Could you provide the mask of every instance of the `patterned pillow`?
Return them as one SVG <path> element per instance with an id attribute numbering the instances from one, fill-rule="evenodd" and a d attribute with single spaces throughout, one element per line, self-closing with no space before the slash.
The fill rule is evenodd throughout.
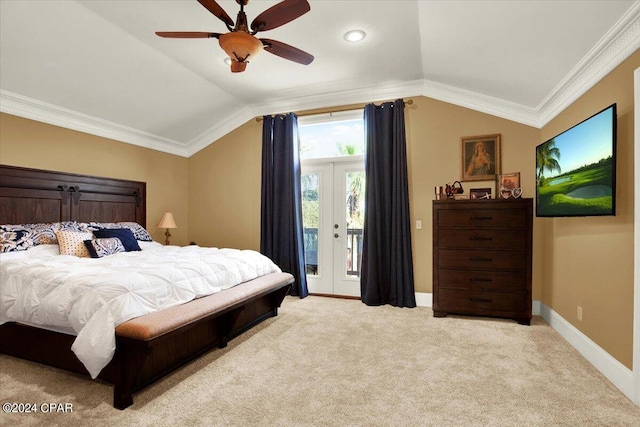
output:
<path id="1" fill-rule="evenodd" d="M 136 240 L 143 241 L 153 241 L 153 240 L 147 230 L 139 224 L 135 222 L 129 222 L 107 223 L 100 223 L 93 222 L 86 224 L 89 227 L 95 229 L 118 229 L 127 228 L 131 230 Z"/>
<path id="2" fill-rule="evenodd" d="M 141 249 L 133 233 L 130 229 L 126 228 L 120 228 L 118 229 L 103 229 L 97 230 L 93 232 L 96 238 L 118 238 L 122 243 L 124 247 L 127 252 L 132 251 L 140 251 Z"/>
<path id="3" fill-rule="evenodd" d="M 56 230 L 55 233 L 57 237 L 61 255 L 71 255 L 79 257 L 90 257 L 90 253 L 84 243 L 85 240 L 90 240 L 94 237 L 91 232 L 82 232 L 67 230 Z"/>
<path id="4" fill-rule="evenodd" d="M 121 240 L 115 237 L 110 238 L 99 238 L 91 240 L 85 240 L 84 243 L 92 258 L 100 258 L 106 256 L 115 254 L 121 252 L 126 252 Z"/>
<path id="5" fill-rule="evenodd" d="M 60 230 L 65 230 L 85 232 L 91 232 L 92 230 L 88 223 L 81 223 L 74 221 L 64 221 L 56 224 Z"/>
<path id="6" fill-rule="evenodd" d="M 0 252 L 9 252 L 26 250 L 34 246 L 41 244 L 54 244 L 58 242 L 54 230 L 60 228 L 60 223 L 39 223 L 37 224 L 10 224 L 0 225 Z"/>

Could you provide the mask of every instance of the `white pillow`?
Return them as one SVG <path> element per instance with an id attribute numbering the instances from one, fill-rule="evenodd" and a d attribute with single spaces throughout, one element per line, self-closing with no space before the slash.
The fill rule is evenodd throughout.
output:
<path id="1" fill-rule="evenodd" d="M 157 242 L 153 241 L 142 241 L 138 240 L 138 243 L 140 247 L 143 251 L 146 250 L 151 250 L 161 248 L 163 245 Z"/>
<path id="2" fill-rule="evenodd" d="M 26 258 L 45 257 L 56 256 L 60 254 L 58 244 L 42 244 L 40 245 L 34 246 L 26 250 L 20 251 L 0 253 L 0 261 L 6 261 L 12 259 Z"/>

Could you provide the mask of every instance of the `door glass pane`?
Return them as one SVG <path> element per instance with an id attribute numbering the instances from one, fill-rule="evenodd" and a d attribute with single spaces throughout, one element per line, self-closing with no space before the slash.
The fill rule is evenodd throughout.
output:
<path id="1" fill-rule="evenodd" d="M 365 178 L 364 172 L 346 172 L 346 228 L 347 232 L 346 247 L 346 258 L 345 262 L 346 270 L 346 277 L 355 278 L 360 278 L 360 273 L 362 242 L 364 218 Z"/>
<path id="2" fill-rule="evenodd" d="M 361 111 L 358 118 L 348 120 L 324 122 L 309 124 L 300 124 L 299 128 L 300 148 L 300 159 L 306 159 L 325 158 L 341 156 L 346 156 L 363 155 L 365 150 L 364 123 Z"/>
<path id="3" fill-rule="evenodd" d="M 304 242 L 306 269 L 307 275 L 317 275 L 319 266 L 318 259 L 319 244 L 318 239 L 318 230 L 320 215 L 319 184 L 320 182 L 318 173 L 304 173 L 301 178 L 303 223 L 304 233 Z"/>

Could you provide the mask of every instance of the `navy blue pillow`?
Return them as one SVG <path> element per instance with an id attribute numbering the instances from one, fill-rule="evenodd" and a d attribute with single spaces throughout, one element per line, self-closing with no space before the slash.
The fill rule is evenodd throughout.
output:
<path id="1" fill-rule="evenodd" d="M 127 228 L 120 229 L 100 229 L 92 232 L 96 238 L 102 238 L 117 237 L 122 243 L 124 247 L 126 252 L 133 251 L 141 251 L 137 241 L 131 230 Z"/>

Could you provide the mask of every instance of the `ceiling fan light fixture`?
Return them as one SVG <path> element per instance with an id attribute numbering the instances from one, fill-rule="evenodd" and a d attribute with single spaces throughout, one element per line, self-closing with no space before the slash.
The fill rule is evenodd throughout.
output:
<path id="1" fill-rule="evenodd" d="M 216 0 L 196 0 L 206 9 L 225 24 L 229 32 L 225 34 L 214 32 L 192 31 L 168 31 L 155 32 L 158 37 L 184 39 L 204 39 L 217 38 L 220 46 L 229 57 L 224 62 L 230 66 L 232 72 L 243 72 L 246 68 L 246 64 L 252 61 L 254 57 L 264 50 L 273 55 L 304 65 L 309 65 L 314 59 L 313 55 L 294 47 L 276 40 L 255 37 L 256 33 L 266 31 L 277 28 L 294 20 L 311 10 L 308 0 L 282 0 L 259 14 L 249 25 L 244 8 L 251 0 L 236 0 L 240 7 L 235 23 Z"/>
<path id="2" fill-rule="evenodd" d="M 357 29 L 355 30 L 351 30 L 345 33 L 344 35 L 344 39 L 349 42 L 357 42 L 361 41 L 366 37 L 366 33 L 362 30 Z"/>
<path id="3" fill-rule="evenodd" d="M 242 72 L 246 67 L 246 63 L 253 59 L 258 54 L 263 50 L 263 43 L 257 38 L 243 31 L 234 31 L 229 33 L 221 35 L 219 38 L 220 47 L 224 50 L 232 61 L 231 66 L 232 72 Z M 245 64 L 242 67 L 235 64 Z"/>
<path id="4" fill-rule="evenodd" d="M 240 62 L 233 60 L 231 60 L 231 72 L 234 73 L 246 71 L 245 70 L 248 62 Z"/>

